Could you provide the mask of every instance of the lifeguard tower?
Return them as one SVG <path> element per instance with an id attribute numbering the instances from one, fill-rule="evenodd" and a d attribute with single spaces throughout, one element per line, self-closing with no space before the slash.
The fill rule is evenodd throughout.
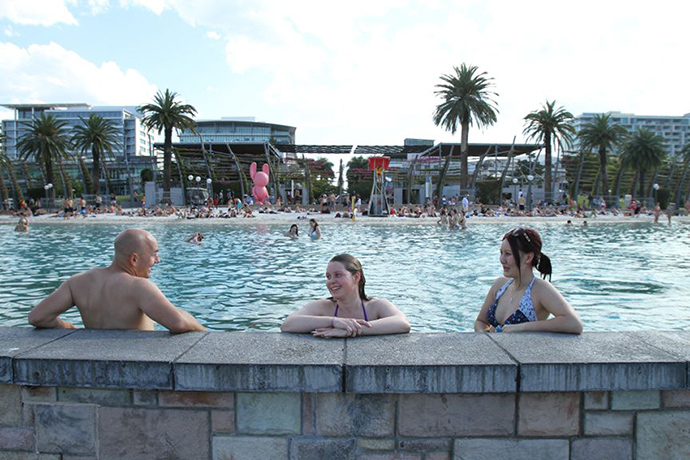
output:
<path id="1" fill-rule="evenodd" d="M 373 183 L 368 212 L 368 216 L 384 217 L 388 216 L 390 211 L 385 192 L 385 178 L 384 171 L 389 169 L 390 157 L 386 156 L 379 157 L 369 157 L 369 168 L 373 173 Z"/>

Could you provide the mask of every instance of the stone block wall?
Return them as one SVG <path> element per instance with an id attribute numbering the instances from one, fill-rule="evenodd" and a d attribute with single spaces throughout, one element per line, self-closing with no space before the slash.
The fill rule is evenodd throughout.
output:
<path id="1" fill-rule="evenodd" d="M 505 394 L 385 394 L 213 392 L 52 387 L 30 387 L 4 383 L 0 389 L 0 459 L 26 460 L 111 459 L 202 459 L 225 460 L 264 459 L 461 460 L 605 460 L 690 459 L 690 390 L 614 391 Z"/>
<path id="2" fill-rule="evenodd" d="M 577 337 L 554 334 L 420 334 L 321 341 L 308 335 L 265 333 L 194 333 L 174 335 L 162 332 L 38 330 L 0 327 L 0 460 L 157 459 L 240 460 L 244 459 L 493 460 L 607 460 L 690 459 L 690 334 L 685 332 L 591 333 Z"/>

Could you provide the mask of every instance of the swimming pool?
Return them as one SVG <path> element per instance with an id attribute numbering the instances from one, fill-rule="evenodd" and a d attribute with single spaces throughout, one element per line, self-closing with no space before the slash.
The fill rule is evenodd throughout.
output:
<path id="1" fill-rule="evenodd" d="M 26 325 L 29 310 L 70 275 L 97 266 L 105 266 L 111 263 L 114 238 L 120 231 L 135 225 L 151 232 L 158 239 L 162 263 L 153 269 L 152 278 L 174 304 L 187 309 L 211 330 L 277 330 L 283 319 L 307 300 L 328 296 L 323 277 L 328 260 L 337 253 L 348 252 L 360 258 L 364 267 L 369 295 L 387 297 L 409 316 L 414 331 L 471 331 L 478 311 L 493 280 L 501 274 L 498 253 L 501 236 L 512 224 L 470 224 L 468 231 L 453 231 L 427 225 L 367 225 L 343 223 L 322 225 L 323 239 L 312 242 L 306 235 L 307 223 L 299 222 L 301 235 L 296 241 L 282 236 L 289 225 L 245 225 L 152 223 L 134 221 L 130 224 L 35 224 L 28 235 L 15 233 L 11 224 L 0 226 L 0 325 Z M 586 330 L 690 330 L 690 225 L 679 223 L 670 227 L 646 222 L 566 227 L 561 223 L 538 223 L 533 225 L 543 236 L 545 253 L 553 259 L 553 282 L 580 314 Z M 205 232 L 206 238 L 201 246 L 183 242 L 195 231 Z M 76 310 L 64 316 L 81 325 Z"/>

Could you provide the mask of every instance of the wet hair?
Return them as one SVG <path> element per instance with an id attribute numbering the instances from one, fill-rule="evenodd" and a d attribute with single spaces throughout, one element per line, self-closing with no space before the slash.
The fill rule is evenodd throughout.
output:
<path id="1" fill-rule="evenodd" d="M 343 264 L 344 268 L 353 275 L 360 273 L 360 279 L 358 285 L 359 297 L 364 300 L 369 300 L 369 297 L 365 293 L 365 287 L 366 281 L 361 263 L 357 258 L 349 254 L 340 254 L 333 257 L 329 262 L 338 262 Z"/>
<path id="2" fill-rule="evenodd" d="M 548 276 L 551 282 L 552 268 L 550 258 L 542 253 L 542 241 L 538 231 L 531 229 L 522 227 L 518 227 L 509 231 L 504 235 L 503 240 L 507 240 L 511 248 L 516 265 L 520 267 L 520 250 L 524 253 L 533 253 L 532 266 L 538 269 L 544 280 Z"/>
<path id="3" fill-rule="evenodd" d="M 292 231 L 293 227 L 295 230 L 295 235 L 299 235 L 299 226 L 298 228 L 297 224 L 292 224 L 289 231 Z"/>
<path id="4" fill-rule="evenodd" d="M 319 226 L 319 225 L 317 221 L 315 221 L 317 220 L 313 218 L 309 220 L 310 225 L 312 223 L 314 224 L 314 228 L 320 227 Z"/>

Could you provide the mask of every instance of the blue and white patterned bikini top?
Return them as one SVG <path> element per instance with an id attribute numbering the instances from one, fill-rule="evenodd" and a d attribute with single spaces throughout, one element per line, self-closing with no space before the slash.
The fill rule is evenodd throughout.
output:
<path id="1" fill-rule="evenodd" d="M 518 324 L 533 321 L 537 321 L 537 318 L 533 303 L 531 296 L 531 291 L 536 278 L 533 278 L 522 297 L 518 309 L 505 320 L 504 324 Z M 513 281 L 513 279 L 510 279 L 497 292 L 495 300 L 487 312 L 486 319 L 492 326 L 496 327 L 500 325 L 496 319 L 496 309 L 500 298 Z"/>

